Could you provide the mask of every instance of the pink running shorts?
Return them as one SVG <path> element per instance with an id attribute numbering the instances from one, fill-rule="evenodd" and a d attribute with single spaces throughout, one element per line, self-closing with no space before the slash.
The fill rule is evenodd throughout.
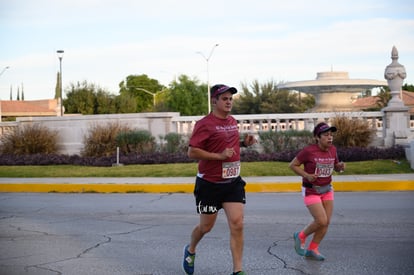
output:
<path id="1" fill-rule="evenodd" d="M 304 187 L 302 187 L 302 193 L 304 200 L 304 204 L 307 206 L 318 203 L 322 203 L 324 201 L 334 200 L 334 194 L 333 190 L 323 194 L 307 195 L 306 197 L 305 192 L 306 188 Z"/>

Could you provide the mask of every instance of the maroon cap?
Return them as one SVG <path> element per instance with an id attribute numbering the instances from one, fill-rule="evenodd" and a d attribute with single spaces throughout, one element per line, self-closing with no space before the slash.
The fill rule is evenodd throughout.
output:
<path id="1" fill-rule="evenodd" d="M 313 132 L 314 136 L 318 136 L 323 133 L 328 131 L 335 132 L 337 131 L 337 128 L 334 126 L 330 126 L 326 123 L 324 122 L 318 123 L 315 127 Z"/>
<path id="2" fill-rule="evenodd" d="M 233 94 L 237 93 L 237 89 L 236 88 L 227 86 L 223 84 L 218 84 L 211 87 L 210 92 L 211 97 L 215 97 L 219 95 L 228 91 L 229 91 Z"/>

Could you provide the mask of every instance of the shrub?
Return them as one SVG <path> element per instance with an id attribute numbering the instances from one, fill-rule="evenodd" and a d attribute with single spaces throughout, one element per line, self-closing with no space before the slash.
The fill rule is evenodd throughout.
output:
<path id="1" fill-rule="evenodd" d="M 116 142 L 116 138 L 120 132 L 127 132 L 131 130 L 128 126 L 122 125 L 116 122 L 110 122 L 104 125 L 93 125 L 89 131 L 84 138 L 84 147 L 82 152 L 82 156 L 91 157 L 97 157 L 110 156 L 115 154 L 117 145 Z"/>
<path id="2" fill-rule="evenodd" d="M 120 158 L 120 162 L 126 165 L 131 164 L 157 164 L 180 163 L 190 163 L 195 161 L 189 158 L 186 153 L 170 153 L 152 152 L 154 153 L 142 154 L 136 154 L 122 155 Z"/>
<path id="3" fill-rule="evenodd" d="M 186 137 L 184 135 L 172 132 L 165 135 L 164 139 L 165 139 L 167 143 L 165 148 L 166 152 L 171 153 L 186 152 L 188 147 L 188 141 Z"/>
<path id="4" fill-rule="evenodd" d="M 0 151 L 3 154 L 28 155 L 35 154 L 49 154 L 57 152 L 57 131 L 53 131 L 44 126 L 37 124 L 28 125 L 22 126 L 13 131 L 12 131 L 1 136 Z"/>
<path id="5" fill-rule="evenodd" d="M 338 147 L 337 149 L 339 160 L 349 162 L 356 161 L 376 160 L 385 159 L 405 159 L 405 150 L 403 146 L 395 146 L 387 148 L 367 147 Z"/>
<path id="6" fill-rule="evenodd" d="M 96 157 L 90 157 L 74 155 L 40 154 L 26 155 L 4 154 L 0 154 L 0 165 L 57 165 L 64 164 L 88 166 L 111 166 L 116 162 L 116 158 L 115 154 L 110 156 Z M 346 162 L 370 160 L 387 159 L 397 160 L 405 158 L 405 149 L 401 146 L 386 148 L 338 148 L 338 153 L 339 159 Z M 183 153 L 168 153 L 154 152 L 146 154 L 139 154 L 133 153 L 120 156 L 120 162 L 126 165 L 133 164 L 154 164 L 177 163 L 185 163 L 196 162 Z M 270 153 L 259 153 L 253 150 L 241 150 L 241 161 L 246 162 L 269 161 L 276 161 L 289 162 L 295 157 L 299 150 L 289 151 L 285 151 Z"/>
<path id="7" fill-rule="evenodd" d="M 155 151 L 155 139 L 148 130 L 136 130 L 134 131 L 119 132 L 116 138 L 116 143 L 120 148 L 121 152 L 125 154 L 134 153 L 142 154 L 143 153 L 147 153 Z"/>
<path id="8" fill-rule="evenodd" d="M 370 126 L 368 121 L 361 119 L 354 119 L 343 116 L 338 116 L 333 118 L 331 124 L 338 128 L 334 138 L 334 143 L 339 147 L 367 147 L 372 141 L 375 134 L 375 130 Z"/>
<path id="9" fill-rule="evenodd" d="M 289 131 L 272 131 L 260 132 L 258 133 L 260 140 L 261 145 L 263 146 L 263 150 L 265 153 L 269 153 L 294 150 L 300 149 L 309 144 L 313 142 L 313 137 L 311 132 L 307 131 L 287 130 Z"/>

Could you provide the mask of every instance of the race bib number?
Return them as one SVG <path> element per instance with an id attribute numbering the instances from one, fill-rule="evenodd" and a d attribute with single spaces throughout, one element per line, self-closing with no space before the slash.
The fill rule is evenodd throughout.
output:
<path id="1" fill-rule="evenodd" d="M 327 164 L 317 163 L 316 165 L 315 174 L 319 177 L 328 177 L 332 175 L 334 169 L 334 165 L 332 164 Z"/>
<path id="2" fill-rule="evenodd" d="M 240 161 L 235 161 L 237 162 L 226 162 L 222 164 L 222 178 L 235 178 L 239 176 L 240 174 Z"/>

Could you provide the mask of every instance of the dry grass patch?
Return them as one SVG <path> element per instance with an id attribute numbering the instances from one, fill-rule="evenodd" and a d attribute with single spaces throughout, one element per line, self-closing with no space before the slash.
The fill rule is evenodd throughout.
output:
<path id="1" fill-rule="evenodd" d="M 375 134 L 375 130 L 371 126 L 367 120 L 356 118 L 354 119 L 343 116 L 338 116 L 333 118 L 331 124 L 338 128 L 338 130 L 335 135 L 334 142 L 336 146 L 343 147 L 367 147 L 372 141 Z"/>

